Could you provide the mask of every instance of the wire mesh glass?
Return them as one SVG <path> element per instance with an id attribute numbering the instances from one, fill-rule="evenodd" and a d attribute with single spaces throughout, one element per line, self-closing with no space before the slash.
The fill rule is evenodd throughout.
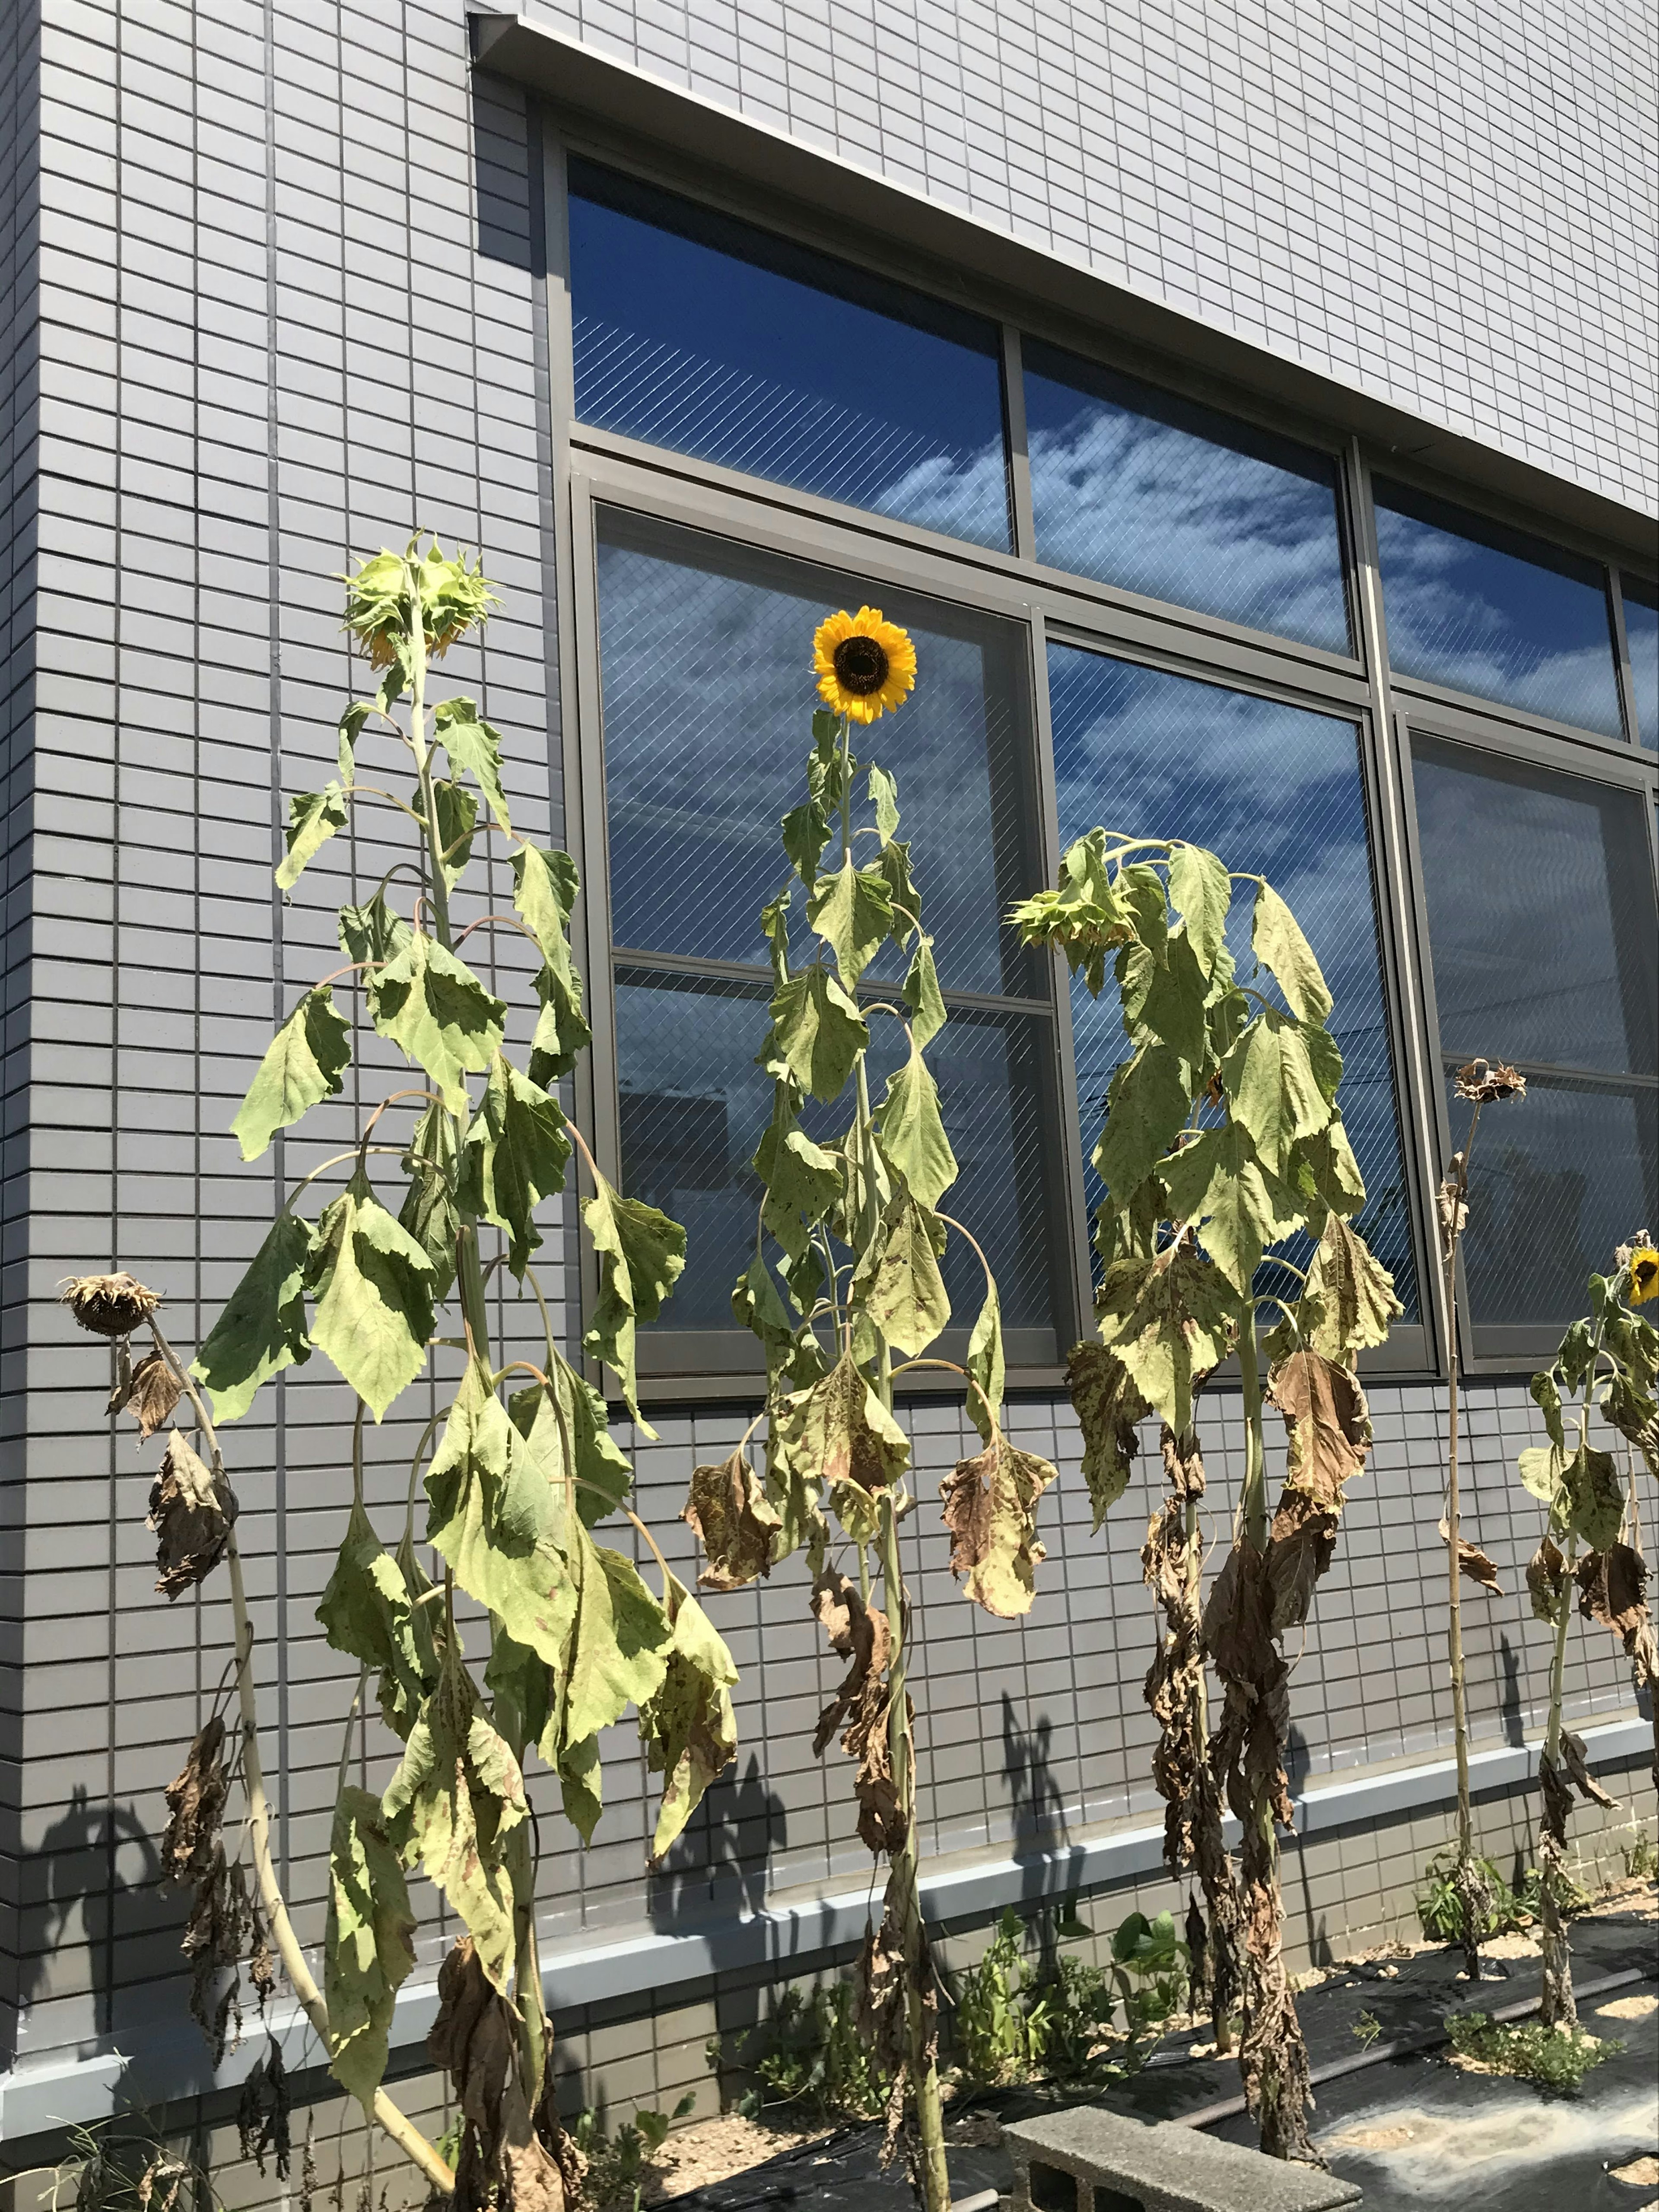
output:
<path id="1" fill-rule="evenodd" d="M 916 881 L 945 987 L 997 994 L 1041 996 L 1042 972 L 1001 922 L 1009 901 L 1025 893 L 1039 868 L 1032 849 L 1027 648 L 1018 627 L 731 545 L 711 538 L 607 510 L 601 516 L 599 567 L 604 735 L 614 941 L 623 947 L 764 965 L 769 958 L 758 912 L 789 876 L 778 835 L 781 817 L 805 799 L 811 709 L 817 702 L 811 671 L 812 631 L 826 613 L 872 596 L 913 635 L 920 670 L 914 696 L 854 743 L 897 777 L 901 838 L 914 840 Z M 902 974 L 903 958 L 890 948 L 872 969 L 877 978 Z M 805 896 L 797 890 L 792 927 L 805 942 Z"/>
<path id="2" fill-rule="evenodd" d="M 1011 544 L 1000 334 L 995 323 L 600 166 L 574 159 L 569 164 L 569 225 L 576 414 L 581 422 L 1006 551 Z"/>
<path id="3" fill-rule="evenodd" d="M 1649 750 L 1659 749 L 1659 586 L 1626 575 L 1622 579 L 1623 611 L 1635 700 L 1638 738 Z"/>
<path id="4" fill-rule="evenodd" d="M 1024 345 L 1025 405 L 1037 556 L 1045 563 L 1343 654 L 1351 650 L 1334 460 L 1330 457 L 1029 338 Z"/>
<path id="5" fill-rule="evenodd" d="M 1264 874 L 1291 906 L 1318 957 L 1335 1003 L 1329 1025 L 1344 1054 L 1341 1109 L 1369 1194 L 1357 1225 L 1394 1278 L 1408 1320 L 1419 1316 L 1417 1285 L 1356 732 L 1353 723 L 1064 645 L 1048 648 L 1060 830 L 1062 844 L 1098 825 L 1133 836 L 1181 837 L 1214 850 L 1232 870 Z M 1080 979 L 1072 988 L 1081 1140 L 1086 1162 L 1100 1131 L 1107 1086 L 1127 1049 L 1114 991 L 1093 1000 Z M 1229 944 L 1243 975 L 1251 974 L 1249 885 L 1239 885 L 1229 921 Z M 1103 1194 L 1091 1166 L 1085 1178 L 1091 1210 Z"/>
<path id="6" fill-rule="evenodd" d="M 1380 477 L 1373 485 L 1389 661 L 1396 671 L 1617 738 L 1623 735 L 1606 574 L 1600 564 Z"/>

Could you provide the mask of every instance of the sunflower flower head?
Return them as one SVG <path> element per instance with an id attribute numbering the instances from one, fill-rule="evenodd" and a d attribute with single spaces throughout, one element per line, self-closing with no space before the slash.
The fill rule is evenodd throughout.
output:
<path id="1" fill-rule="evenodd" d="M 1630 1249 L 1628 1262 L 1630 1282 L 1629 1298 L 1632 1304 L 1644 1304 L 1659 1295 L 1659 1249 L 1642 1241 Z"/>
<path id="2" fill-rule="evenodd" d="M 866 726 L 901 705 L 915 684 L 916 659 L 915 647 L 906 630 L 884 620 L 880 610 L 866 605 L 854 617 L 843 610 L 828 617 L 815 632 L 813 667 L 820 696 L 830 708 Z"/>
<path id="3" fill-rule="evenodd" d="M 341 580 L 347 586 L 346 629 L 356 637 L 374 668 L 386 668 L 398 659 L 411 622 L 412 601 L 418 592 L 423 632 L 429 653 L 438 659 L 468 629 L 486 621 L 495 598 L 477 562 L 469 563 L 465 552 L 447 557 L 435 539 L 422 551 L 417 534 L 401 556 L 384 549 Z"/>

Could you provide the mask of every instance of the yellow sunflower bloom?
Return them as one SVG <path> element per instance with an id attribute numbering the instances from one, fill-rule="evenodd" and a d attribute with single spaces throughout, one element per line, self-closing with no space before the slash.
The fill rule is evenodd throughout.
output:
<path id="1" fill-rule="evenodd" d="M 916 657 L 914 646 L 906 630 L 884 620 L 881 611 L 866 605 L 854 617 L 842 610 L 826 619 L 815 632 L 813 665 L 820 695 L 830 708 L 866 725 L 902 704 L 915 683 Z"/>
<path id="2" fill-rule="evenodd" d="M 1632 1251 L 1629 1264 L 1631 1303 L 1634 1304 L 1645 1303 L 1659 1293 L 1659 1250 L 1649 1246 L 1638 1246 Z"/>

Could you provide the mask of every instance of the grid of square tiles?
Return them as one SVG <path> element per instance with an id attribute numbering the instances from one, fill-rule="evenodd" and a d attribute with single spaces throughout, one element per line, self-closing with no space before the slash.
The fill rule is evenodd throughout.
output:
<path id="1" fill-rule="evenodd" d="M 1091 8 L 1048 0 L 529 0 L 530 12 L 584 43 L 981 219 L 1133 290 L 1452 428 L 1648 510 L 1659 504 L 1659 236 L 1656 231 L 1656 17 L 1637 0 L 1523 0 L 1495 10 L 1468 0 L 1111 0 Z"/>

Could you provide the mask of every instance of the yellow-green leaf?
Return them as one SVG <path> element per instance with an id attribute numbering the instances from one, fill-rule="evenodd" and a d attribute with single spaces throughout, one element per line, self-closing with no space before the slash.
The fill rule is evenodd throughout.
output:
<path id="1" fill-rule="evenodd" d="M 270 1043 L 232 1126 L 245 1161 L 262 1156 L 276 1132 L 297 1121 L 311 1107 L 341 1091 L 343 1074 L 351 1060 L 351 1024 L 334 1005 L 331 987 L 323 985 L 307 992 Z"/>
<path id="2" fill-rule="evenodd" d="M 201 1346 L 190 1371 L 212 1392 L 215 1421 L 222 1424 L 245 1415 L 263 1382 L 289 1366 L 304 1364 L 311 1356 L 302 1285 L 314 1235 L 313 1225 L 284 1211 L 277 1216 L 250 1266 Z"/>
<path id="3" fill-rule="evenodd" d="M 1234 1116 L 1249 1132 L 1261 1160 L 1270 1174 L 1284 1181 L 1292 1171 L 1291 1154 L 1297 1142 L 1328 1128 L 1332 1110 L 1318 1085 L 1301 1028 L 1272 1009 L 1266 1009 L 1252 1021 L 1222 1063 L 1220 1072 Z"/>
<path id="4" fill-rule="evenodd" d="M 483 1096 L 468 1128 L 460 1155 L 459 1201 L 463 1208 L 483 1217 L 509 1233 L 508 1265 L 519 1280 L 543 1239 L 532 1216 L 537 1204 L 562 1189 L 571 1148 L 564 1115 L 556 1100 L 509 1063 L 499 1050 L 492 1061 Z"/>
<path id="5" fill-rule="evenodd" d="M 647 1590 L 630 1561 L 592 1540 L 579 1522 L 573 1530 L 569 1563 L 577 1587 L 577 1607 L 568 1643 L 556 1722 L 556 1743 L 544 1738 L 543 1753 L 559 1772 L 566 1813 L 587 1842 L 602 1808 L 597 1735 L 621 1717 L 629 1705 L 643 1705 L 655 1694 L 665 1679 L 672 1632 L 660 1606 Z"/>
<path id="6" fill-rule="evenodd" d="M 285 894 L 291 890 L 307 865 L 328 839 L 344 825 L 348 813 L 347 798 L 339 781 L 332 781 L 321 792 L 295 795 L 290 800 L 285 855 L 275 872 L 275 882 Z"/>
<path id="7" fill-rule="evenodd" d="M 1312 1326 L 1304 1326 L 1310 1348 L 1332 1359 L 1345 1360 L 1358 1351 L 1382 1344 L 1388 1337 L 1393 1319 L 1403 1311 L 1391 1276 L 1345 1220 L 1334 1211 L 1329 1215 L 1308 1274 L 1304 1301 Z"/>
<path id="8" fill-rule="evenodd" d="M 507 1010 L 461 960 L 424 933 L 415 933 L 395 957 L 368 975 L 368 997 L 376 1030 L 399 1046 L 409 1060 L 424 1069 L 450 1113 L 465 1114 L 470 1109 L 465 1074 L 487 1070 L 501 1043 Z"/>
<path id="9" fill-rule="evenodd" d="M 428 1609 L 414 1603 L 426 1586 L 424 1577 L 412 1588 L 404 1566 L 385 1548 L 361 1504 L 354 1501 L 343 1540 L 316 1613 L 330 1645 L 377 1672 L 379 1703 L 386 1724 L 404 1740 L 437 1679 L 438 1667 Z"/>
<path id="10" fill-rule="evenodd" d="M 1109 1508 L 1121 1498 L 1128 1486 L 1130 1463 L 1139 1452 L 1137 1426 L 1150 1410 L 1121 1360 L 1103 1345 L 1085 1340 L 1073 1346 L 1067 1358 L 1066 1387 L 1082 1431 L 1084 1444 L 1082 1470 L 1094 1510 L 1091 1533 L 1097 1532 Z"/>
<path id="11" fill-rule="evenodd" d="M 770 1002 L 773 1029 L 761 1056 L 763 1066 L 781 1064 L 802 1088 L 827 1103 L 838 1096 L 870 1038 L 867 1025 L 852 999 L 827 969 L 813 967 L 781 982 Z"/>
<path id="12" fill-rule="evenodd" d="M 410 1906 L 404 1875 L 386 1832 L 379 1799 L 351 1784 L 343 1788 L 334 1810 L 330 1851 L 328 1904 L 325 1935 L 324 1997 L 328 2016 L 330 2071 L 368 2112 L 384 2075 L 397 1990 L 414 1965 L 413 1935 L 417 1923 Z"/>
<path id="13" fill-rule="evenodd" d="M 581 1210 L 599 1260 L 599 1296 L 583 1344 L 591 1357 L 611 1367 L 620 1381 L 629 1412 L 648 1437 L 656 1434 L 638 1409 L 635 1363 L 636 1324 L 653 1321 L 684 1268 L 685 1231 L 644 1200 L 623 1198 L 601 1176 L 593 1196 L 583 1202 Z"/>
<path id="14" fill-rule="evenodd" d="M 913 1041 L 908 1060 L 889 1078 L 885 1096 L 877 1116 L 883 1151 L 888 1162 L 903 1176 L 913 1195 L 926 1207 L 935 1208 L 958 1174 L 957 1164 L 940 1115 L 938 1087 L 924 1060 L 920 1045 Z"/>
<path id="15" fill-rule="evenodd" d="M 872 1389 L 849 1353 L 843 1352 L 830 1373 L 784 1401 L 790 1461 L 822 1489 L 848 1477 L 872 1492 L 902 1478 L 909 1462 L 909 1440 Z"/>
<path id="16" fill-rule="evenodd" d="M 854 1280 L 854 1293 L 863 1289 L 867 1312 L 889 1344 L 907 1357 L 918 1356 L 944 1331 L 951 1310 L 939 1263 L 947 1242 L 945 1226 L 905 1188 L 900 1188 L 887 1208 L 878 1240 L 866 1256 L 867 1273 L 862 1267 Z"/>
<path id="17" fill-rule="evenodd" d="M 1224 863 L 1213 853 L 1191 844 L 1178 842 L 1170 846 L 1169 866 L 1170 902 L 1184 918 L 1188 939 L 1206 976 L 1212 972 L 1225 942 L 1225 931 L 1231 896 L 1231 877 Z"/>
<path id="18" fill-rule="evenodd" d="M 1258 884 L 1253 915 L 1252 941 L 1256 957 L 1273 974 L 1292 1012 L 1300 1021 L 1323 1024 L 1332 1011 L 1333 1000 L 1313 951 L 1286 903 L 1266 882 Z"/>
<path id="19" fill-rule="evenodd" d="M 1120 1204 L 1126 1203 L 1171 1146 L 1186 1121 L 1192 1097 L 1180 1055 L 1170 1045 L 1145 1045 L 1113 1080 L 1105 1121 L 1094 1155 L 1094 1163 L 1109 1190 Z"/>
<path id="20" fill-rule="evenodd" d="M 1108 1267 L 1097 1303 L 1103 1342 L 1120 1357 L 1141 1397 L 1180 1437 L 1191 1425 L 1193 1384 L 1216 1367 L 1231 1348 L 1235 1328 L 1228 1304 L 1233 1295 L 1218 1268 L 1183 1243 L 1176 1243 L 1152 1259 L 1126 1258 Z"/>
<path id="21" fill-rule="evenodd" d="M 988 1274 L 985 1298 L 970 1334 L 965 1363 L 968 1376 L 979 1388 L 968 1389 L 967 1397 L 968 1412 L 984 1441 L 988 1443 L 1000 1419 L 1000 1410 L 1006 1388 L 1006 1365 L 999 1292 L 995 1281 Z"/>
<path id="22" fill-rule="evenodd" d="M 661 1686 L 640 1706 L 639 1727 L 650 1771 L 664 1776 L 661 1802 L 652 1844 L 652 1863 L 659 1863 L 683 1831 L 708 1788 L 737 1754 L 738 1735 L 730 1691 L 739 1677 L 729 1651 L 697 1601 L 671 1575 L 667 1583 L 672 1641 Z"/>
<path id="23" fill-rule="evenodd" d="M 424 1367 L 434 1319 L 431 1261 L 421 1246 L 379 1202 L 361 1171 L 325 1212 L 319 1224 L 307 1273 L 315 1303 L 311 1337 L 380 1420 L 398 1395 Z"/>
<path id="24" fill-rule="evenodd" d="M 459 774 L 469 771 L 477 778 L 497 823 L 503 830 L 511 832 L 510 815 L 500 778 L 501 747 L 499 735 L 491 725 L 479 717 L 474 701 L 457 696 L 440 703 L 433 713 L 434 739 L 446 747 L 453 770 Z"/>

